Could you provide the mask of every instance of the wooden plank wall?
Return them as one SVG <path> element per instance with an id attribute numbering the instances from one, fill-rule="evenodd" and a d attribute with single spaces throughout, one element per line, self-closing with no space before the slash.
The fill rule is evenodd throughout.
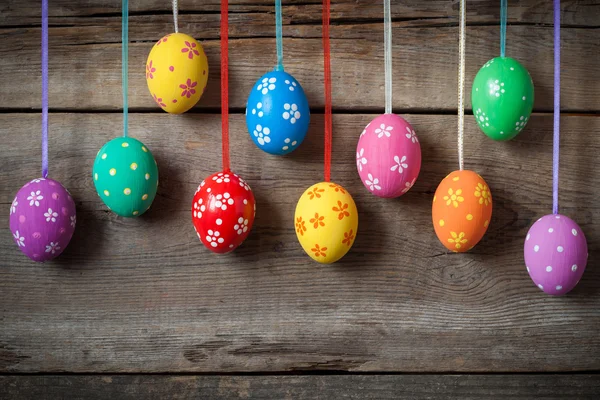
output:
<path id="1" fill-rule="evenodd" d="M 531 223 L 551 210 L 552 98 L 552 1 L 510 0 L 507 54 L 520 60 L 530 71 L 537 89 L 533 116 L 525 131 L 509 143 L 494 143 L 479 132 L 471 115 L 466 116 L 466 165 L 486 178 L 496 201 L 491 226 L 482 242 L 468 254 L 451 254 L 437 241 L 430 222 L 431 201 L 438 182 L 457 166 L 456 144 L 457 0 L 393 1 L 394 107 L 414 125 L 422 145 L 423 168 L 415 187 L 399 200 L 376 199 L 363 188 L 355 169 L 355 145 L 363 126 L 383 110 L 382 2 L 337 0 L 332 3 L 332 58 L 334 117 L 333 179 L 351 191 L 360 211 L 359 235 L 351 252 L 340 262 L 326 267 L 311 262 L 296 241 L 292 218 L 296 201 L 305 188 L 322 179 L 323 93 L 322 89 L 321 1 L 283 1 L 285 68 L 304 85 L 312 110 L 309 136 L 300 149 L 285 158 L 269 156 L 255 147 L 247 135 L 243 115 L 246 97 L 254 81 L 275 64 L 274 7 L 270 0 L 230 1 L 230 89 L 233 169 L 250 182 L 258 201 L 256 225 L 246 243 L 232 254 L 217 257 L 203 248 L 192 229 L 189 203 L 200 180 L 220 168 L 219 1 L 180 0 L 180 30 L 199 38 L 207 53 L 211 70 L 207 92 L 195 108 L 183 116 L 171 116 L 157 109 L 147 90 L 143 74 L 146 57 L 155 40 L 172 30 L 170 1 L 132 1 L 130 25 L 130 133 L 153 149 L 162 178 L 153 208 L 139 219 L 123 219 L 110 213 L 94 192 L 90 169 L 98 148 L 121 131 L 120 46 L 120 1 L 50 1 L 50 175 L 70 189 L 77 203 L 78 226 L 70 246 L 57 261 L 40 266 L 27 260 L 14 245 L 8 225 L 9 206 L 17 190 L 40 171 L 40 2 L 10 0 L 0 6 L 0 230 L 0 374 L 0 398 L 32 398 L 43 392 L 49 399 L 77 392 L 80 398 L 165 398 L 167 392 L 181 393 L 180 398 L 311 398 L 316 391 L 326 398 L 348 394 L 347 398 L 455 398 L 599 398 L 598 372 L 600 368 L 600 227 L 598 154 L 600 141 L 600 1 L 563 1 L 561 211 L 577 220 L 588 238 L 590 261 L 580 285 L 565 298 L 548 298 L 533 285 L 523 265 L 522 242 Z M 495 1 L 468 0 L 467 91 L 479 66 L 499 52 L 499 8 Z M 321 371 L 367 373 L 375 375 L 296 375 Z M 249 376 L 161 376 L 165 374 L 257 374 Z M 95 374 L 25 376 L 19 374 Z M 385 373 L 411 373 L 417 375 L 376 375 Z"/>

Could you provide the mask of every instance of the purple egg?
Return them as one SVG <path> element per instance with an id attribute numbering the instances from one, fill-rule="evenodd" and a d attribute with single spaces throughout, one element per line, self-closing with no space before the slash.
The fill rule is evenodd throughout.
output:
<path id="1" fill-rule="evenodd" d="M 527 270 L 534 283 L 547 294 L 558 296 L 564 295 L 573 289 L 581 279 L 587 263 L 588 251 L 586 238 L 580 227 L 571 219 L 563 215 L 550 214 L 543 217 L 533 224 L 526 237 L 524 247 L 524 257 Z"/>
<path id="2" fill-rule="evenodd" d="M 16 244 L 23 253 L 35 262 L 44 262 L 59 256 L 64 250 L 70 241 L 76 226 L 76 211 L 75 204 L 69 192 L 57 181 L 47 178 L 38 178 L 24 185 L 17 194 L 11 205 L 10 212 L 10 229 Z"/>

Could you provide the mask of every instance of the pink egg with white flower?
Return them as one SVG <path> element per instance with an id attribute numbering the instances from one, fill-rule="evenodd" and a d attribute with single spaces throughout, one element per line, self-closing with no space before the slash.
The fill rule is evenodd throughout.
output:
<path id="1" fill-rule="evenodd" d="M 563 215 L 557 214 L 549 214 L 536 221 L 529 230 L 525 240 L 524 251 L 525 262 L 528 273 L 535 284 L 547 294 L 558 296 L 564 295 L 573 289 L 582 277 L 587 264 L 588 250 L 586 238 L 580 227 L 571 219 Z"/>
<path id="2" fill-rule="evenodd" d="M 361 134 L 357 146 L 356 160 L 358 172 L 363 183 L 369 191 L 379 197 L 390 198 L 398 197 L 407 192 L 414 184 L 419 174 L 421 165 L 421 148 L 413 127 L 403 118 L 394 114 L 383 114 L 371 121 L 365 128 Z"/>

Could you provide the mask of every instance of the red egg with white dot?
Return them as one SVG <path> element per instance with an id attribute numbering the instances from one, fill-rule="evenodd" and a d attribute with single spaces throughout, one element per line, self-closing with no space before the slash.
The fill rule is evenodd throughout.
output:
<path id="1" fill-rule="evenodd" d="M 207 177 L 199 186 L 194 196 L 192 206 L 192 219 L 194 227 L 199 238 L 208 249 L 216 253 L 226 253 L 235 249 L 244 241 L 249 234 L 253 224 L 256 210 L 255 199 L 251 189 L 247 183 L 235 173 L 228 171 L 223 171 Z"/>

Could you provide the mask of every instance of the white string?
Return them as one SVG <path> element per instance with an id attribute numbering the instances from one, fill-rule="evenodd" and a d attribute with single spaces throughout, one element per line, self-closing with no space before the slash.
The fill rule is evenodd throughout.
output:
<path id="1" fill-rule="evenodd" d="M 178 23 L 178 0 L 172 0 L 173 17 L 175 33 L 177 33 L 179 32 Z"/>
<path id="2" fill-rule="evenodd" d="M 385 114 L 392 114 L 392 50 L 391 15 L 390 0 L 384 0 L 384 52 L 385 74 Z"/>
<path id="3" fill-rule="evenodd" d="M 458 143 L 459 165 L 460 170 L 464 169 L 463 149 L 464 127 L 464 97 L 465 75 L 465 54 L 466 22 L 466 0 L 460 0 L 460 28 L 459 33 L 460 37 L 459 46 L 459 63 L 458 86 Z"/>

